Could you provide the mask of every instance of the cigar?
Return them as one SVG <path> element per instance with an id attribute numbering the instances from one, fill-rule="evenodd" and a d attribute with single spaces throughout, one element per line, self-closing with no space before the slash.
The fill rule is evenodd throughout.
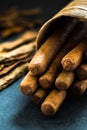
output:
<path id="1" fill-rule="evenodd" d="M 28 73 L 24 78 L 20 84 L 20 89 L 23 94 L 28 95 L 30 94 L 31 95 L 35 92 L 38 87 L 38 77 L 34 76 L 31 75 L 31 72 L 28 72 Z"/>
<path id="2" fill-rule="evenodd" d="M 39 84 L 40 84 L 42 88 L 47 89 L 51 88 L 53 85 L 57 76 L 61 71 L 62 70 L 61 63 L 62 58 L 72 49 L 79 43 L 81 39 L 83 39 L 84 36 L 86 32 L 85 26 L 83 22 L 78 22 L 75 26 L 71 33 L 69 35 L 65 42 L 65 43 L 58 53 L 54 60 L 53 61 L 50 65 L 45 73 L 40 76 L 39 80 Z"/>
<path id="3" fill-rule="evenodd" d="M 32 96 L 32 101 L 36 104 L 41 104 L 44 100 L 48 94 L 48 91 L 41 88 L 38 88 L 34 94 Z"/>
<path id="4" fill-rule="evenodd" d="M 0 45 L 0 51 L 9 51 L 20 46 L 20 45 L 24 45 L 25 43 L 35 39 L 36 38 L 37 32 L 35 31 L 28 31 L 24 33 L 20 36 L 20 37 L 13 41 L 9 41 L 5 42 Z"/>
<path id="5" fill-rule="evenodd" d="M 81 96 L 84 92 L 85 94 L 85 92 L 87 88 L 87 79 L 83 80 L 79 80 L 74 83 L 73 84 L 70 88 L 69 91 L 75 96 Z"/>
<path id="6" fill-rule="evenodd" d="M 83 64 L 81 64 L 76 70 L 76 74 L 78 78 L 78 79 L 82 80 L 87 79 L 87 64 L 85 63 Z"/>
<path id="7" fill-rule="evenodd" d="M 41 109 L 42 113 L 48 116 L 54 115 L 58 110 L 66 97 L 67 94 L 65 90 L 61 90 L 59 91 L 54 89 L 54 90 L 51 91 L 44 101 L 41 105 Z"/>
<path id="8" fill-rule="evenodd" d="M 76 20 L 71 19 L 69 24 L 68 20 L 67 22 L 66 20 L 66 25 L 64 24 L 61 29 L 55 26 L 53 33 L 49 36 L 45 42 L 40 48 L 35 55 L 29 64 L 29 69 L 32 73 L 34 75 L 39 75 L 46 71 L 47 68 L 54 58 L 58 52 L 64 42 L 64 41 L 67 37 L 73 27 L 74 25 L 75 27 L 76 21 Z M 68 26 L 67 24 L 68 21 Z"/>
<path id="9" fill-rule="evenodd" d="M 0 79 L 0 90 L 2 90 L 15 81 L 26 73 L 28 69 L 28 63 L 23 63 L 25 64 L 22 64 L 14 69 L 5 76 L 1 78 Z"/>
<path id="10" fill-rule="evenodd" d="M 74 72 L 68 72 L 64 70 L 63 70 L 58 76 L 56 79 L 55 84 L 56 88 L 61 89 L 59 90 L 64 90 L 68 89 L 73 82 L 75 77 Z"/>
<path id="11" fill-rule="evenodd" d="M 76 69 L 80 64 L 83 58 L 83 56 L 87 48 L 86 42 L 85 41 L 81 41 L 83 42 L 80 42 L 77 46 L 64 56 L 61 62 L 62 65 L 64 70 L 68 71 L 72 71 Z"/>

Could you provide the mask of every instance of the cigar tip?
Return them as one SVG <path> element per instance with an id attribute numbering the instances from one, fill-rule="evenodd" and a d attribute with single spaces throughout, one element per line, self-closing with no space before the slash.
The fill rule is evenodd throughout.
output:
<path id="1" fill-rule="evenodd" d="M 42 77 L 39 78 L 39 83 L 41 87 L 45 89 L 49 89 L 51 86 L 52 85 L 48 78 L 42 76 Z"/>
<path id="2" fill-rule="evenodd" d="M 26 85 L 27 86 L 20 85 L 20 90 L 24 95 L 28 95 L 31 94 L 29 95 L 33 94 L 33 92 L 31 88 L 30 87 Z"/>
<path id="3" fill-rule="evenodd" d="M 36 75 L 34 76 L 39 75 L 43 73 L 43 70 L 42 66 L 41 66 L 38 64 L 29 64 L 28 67 L 32 74 L 32 75 Z"/>
<path id="4" fill-rule="evenodd" d="M 56 88 L 60 90 L 66 90 L 67 88 L 67 87 L 66 83 L 59 81 L 56 79 L 55 84 Z"/>
<path id="5" fill-rule="evenodd" d="M 42 113 L 45 115 L 50 116 L 55 114 L 55 113 L 54 109 L 52 105 L 48 103 L 42 103 L 41 108 Z"/>
<path id="6" fill-rule="evenodd" d="M 73 71 L 74 70 L 73 65 L 73 63 L 69 60 L 71 59 L 64 59 L 66 60 L 62 60 L 62 65 L 64 70 L 69 71 Z"/>

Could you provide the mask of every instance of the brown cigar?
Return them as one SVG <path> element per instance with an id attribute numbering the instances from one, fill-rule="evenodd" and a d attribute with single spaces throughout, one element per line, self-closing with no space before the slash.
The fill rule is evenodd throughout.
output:
<path id="1" fill-rule="evenodd" d="M 39 84 L 42 85 L 40 86 L 46 89 L 48 89 L 52 87 L 55 80 L 58 74 L 61 70 L 61 61 L 62 59 L 65 55 L 66 54 L 77 45 L 79 41 L 83 38 L 86 32 L 85 26 L 83 22 L 78 22 L 73 30 L 70 34 L 70 35 L 67 39 L 64 46 L 62 48 L 57 55 L 47 70 L 44 74 L 40 76 L 39 80 Z"/>
<path id="2" fill-rule="evenodd" d="M 54 29 L 53 33 L 51 34 L 45 42 L 40 48 L 35 55 L 29 64 L 29 69 L 32 73 L 34 75 L 39 75 L 46 71 L 47 68 L 51 62 L 58 52 L 62 45 L 64 41 L 67 37 L 73 27 L 74 25 L 75 27 L 76 22 L 73 22 L 73 18 L 70 23 L 69 22 L 67 26 L 67 22 L 69 21 L 66 21 L 66 26 L 65 23 L 61 26 L 61 29 L 55 26 Z"/>
<path id="3" fill-rule="evenodd" d="M 81 80 L 80 82 L 80 80 L 75 82 L 75 84 L 74 82 L 72 86 L 71 86 L 69 91 L 75 96 L 79 96 L 83 94 L 83 92 L 84 94 L 87 88 L 87 79 L 83 80 Z"/>
<path id="4" fill-rule="evenodd" d="M 82 60 L 83 56 L 83 55 L 85 52 L 87 48 L 87 45 L 85 41 L 83 41 L 80 43 L 73 49 L 67 54 L 64 56 L 61 62 L 64 69 L 64 70 L 68 71 L 72 71 L 76 69 L 78 67 Z"/>
<path id="5" fill-rule="evenodd" d="M 77 69 L 76 71 L 77 77 L 81 80 L 87 79 L 87 64 L 81 64 Z"/>
<path id="6" fill-rule="evenodd" d="M 58 76 L 56 79 L 55 84 L 56 87 L 61 90 L 65 90 L 68 89 L 73 82 L 75 77 L 74 72 L 68 72 L 63 70 Z"/>
<path id="7" fill-rule="evenodd" d="M 46 97 L 48 93 L 48 91 L 41 88 L 38 88 L 34 94 L 32 96 L 32 100 L 35 104 L 39 104 L 43 102 L 43 101 Z"/>
<path id="8" fill-rule="evenodd" d="M 38 87 L 38 77 L 34 76 L 33 77 L 29 71 L 28 73 L 24 78 L 20 84 L 20 89 L 22 93 L 26 95 L 30 94 L 30 95 L 34 93 Z"/>
<path id="9" fill-rule="evenodd" d="M 61 90 L 59 91 L 54 89 L 54 90 L 51 91 L 44 101 L 41 106 L 41 110 L 43 114 L 48 115 L 48 116 L 53 115 L 57 112 L 60 107 L 62 103 L 66 97 L 67 94 L 65 90 Z"/>

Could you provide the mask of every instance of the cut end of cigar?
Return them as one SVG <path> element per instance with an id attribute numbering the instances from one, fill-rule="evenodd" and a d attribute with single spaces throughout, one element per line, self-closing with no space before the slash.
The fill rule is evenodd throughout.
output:
<path id="1" fill-rule="evenodd" d="M 32 89 L 28 86 L 26 86 L 20 85 L 20 91 L 25 95 L 30 95 L 28 94 L 32 95 L 33 93 Z"/>
<path id="2" fill-rule="evenodd" d="M 40 65 L 36 63 L 37 64 L 29 64 L 29 66 L 28 67 L 32 74 L 32 75 L 36 76 L 41 74 L 45 71 L 44 70 L 43 66 Z"/>
<path id="3" fill-rule="evenodd" d="M 63 82 L 56 80 L 55 83 L 56 88 L 60 90 L 66 90 L 67 89 L 67 85 Z"/>
<path id="4" fill-rule="evenodd" d="M 39 82 L 40 86 L 45 89 L 50 89 L 52 85 L 48 78 L 46 77 L 40 77 Z"/>
<path id="5" fill-rule="evenodd" d="M 73 71 L 74 70 L 73 65 L 73 63 L 69 60 L 71 59 L 65 59 L 67 60 L 62 60 L 62 65 L 64 70 L 69 71 Z"/>
<path id="6" fill-rule="evenodd" d="M 53 110 L 55 110 L 51 104 L 48 103 L 50 102 L 46 103 L 43 103 L 41 106 L 41 110 L 44 115 L 51 116 L 55 114 L 55 111 Z"/>

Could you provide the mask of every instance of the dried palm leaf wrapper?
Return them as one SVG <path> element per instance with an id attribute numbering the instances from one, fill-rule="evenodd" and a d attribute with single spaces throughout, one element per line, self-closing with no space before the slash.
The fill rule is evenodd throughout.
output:
<path id="1" fill-rule="evenodd" d="M 77 19 L 79 20 L 86 21 L 87 19 L 87 0 L 74 0 L 71 2 L 64 8 L 53 17 L 44 24 L 40 30 L 38 34 L 37 41 L 37 48 L 39 48 L 49 36 L 50 32 L 51 30 L 52 32 L 52 28 L 54 28 L 56 22 L 57 22 L 63 17 L 64 17 L 63 20 L 61 20 L 62 23 L 64 19 L 68 18 L 66 17 L 70 18 L 72 17 Z M 59 22 L 58 24 L 60 24 Z M 61 27 L 62 29 L 62 26 Z"/>

